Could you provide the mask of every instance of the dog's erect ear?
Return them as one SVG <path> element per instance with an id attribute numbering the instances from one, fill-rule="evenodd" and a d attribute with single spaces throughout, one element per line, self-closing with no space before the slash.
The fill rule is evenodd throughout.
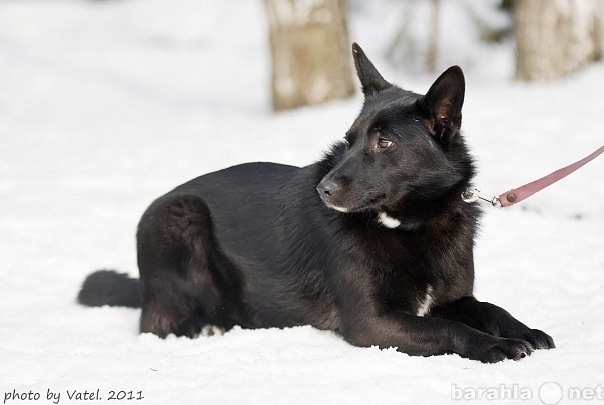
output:
<path id="1" fill-rule="evenodd" d="M 464 100 L 465 86 L 465 82 L 463 72 L 459 66 L 452 66 L 443 73 L 433 84 L 426 95 L 422 97 L 418 100 L 418 104 L 424 115 L 428 120 L 428 125 L 434 136 L 438 139 L 447 142 L 449 135 L 453 135 L 458 131 L 461 126 L 462 114 L 462 108 Z"/>
<path id="2" fill-rule="evenodd" d="M 353 43 L 352 50 L 355 66 L 359 80 L 361 82 L 363 94 L 367 97 L 392 86 L 389 82 L 386 81 L 367 57 L 361 48 L 357 43 Z"/>

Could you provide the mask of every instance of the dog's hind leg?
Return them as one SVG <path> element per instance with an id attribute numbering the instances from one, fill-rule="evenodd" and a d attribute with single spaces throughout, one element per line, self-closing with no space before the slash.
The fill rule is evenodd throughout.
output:
<path id="1" fill-rule="evenodd" d="M 205 332 L 216 332 L 216 327 L 224 330 L 233 326 L 229 313 L 229 308 L 222 294 L 223 287 L 230 283 L 224 276 L 226 270 L 218 268 L 225 264 L 214 237 L 210 212 L 203 200 L 195 196 L 178 194 L 169 194 L 155 201 L 144 214 L 139 225 L 137 236 L 138 263 L 140 274 L 142 298 L 142 310 L 140 324 L 141 333 L 150 332 L 164 338 L 170 333 L 192 337 Z"/>

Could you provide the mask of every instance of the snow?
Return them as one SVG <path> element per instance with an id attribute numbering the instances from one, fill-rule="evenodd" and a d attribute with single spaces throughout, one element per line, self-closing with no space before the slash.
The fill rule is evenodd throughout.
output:
<path id="1" fill-rule="evenodd" d="M 476 297 L 501 305 L 528 325 L 545 330 L 555 338 L 557 349 L 537 352 L 527 359 L 486 365 L 453 355 L 419 358 L 388 350 L 352 347 L 333 333 L 302 327 L 279 330 L 233 330 L 221 336 L 161 339 L 137 333 L 139 310 L 116 308 L 82 308 L 74 302 L 82 278 L 97 268 L 114 268 L 136 274 L 134 235 L 139 216 L 153 199 L 192 177 L 234 164 L 250 161 L 274 161 L 305 166 L 347 130 L 360 106 L 360 97 L 275 115 L 270 112 L 267 31 L 261 1 L 180 0 L 178 4 L 157 0 L 87 1 L 7 0 L 0 2 L 0 340 L 0 398 L 5 403 L 22 403 L 13 393 L 37 403 L 60 403 L 107 402 L 111 391 L 132 391 L 131 398 L 109 401 L 154 404 L 177 403 L 316 403 L 353 404 L 450 403 L 462 388 L 467 402 L 481 403 L 471 397 L 500 398 L 499 403 L 518 403 L 512 388 L 531 394 L 531 403 L 554 396 L 560 386 L 563 398 L 602 399 L 604 347 L 604 157 L 590 163 L 577 173 L 513 208 L 487 208 L 476 250 Z M 471 44 L 449 46 L 444 63 L 461 63 L 470 58 L 463 129 L 481 170 L 476 183 L 486 193 L 498 194 L 579 159 L 602 145 L 604 122 L 604 66 L 598 63 L 560 82 L 532 84 L 511 82 L 511 64 L 492 61 L 511 61 L 510 43 L 485 53 L 483 68 Z M 383 7 L 355 5 L 351 21 L 351 40 L 358 41 L 388 79 L 424 93 L 436 75 L 411 75 L 387 65 L 382 53 L 395 33 L 379 29 L 383 20 L 391 21 L 392 1 L 380 0 Z M 75 389 L 82 401 L 67 398 Z"/>

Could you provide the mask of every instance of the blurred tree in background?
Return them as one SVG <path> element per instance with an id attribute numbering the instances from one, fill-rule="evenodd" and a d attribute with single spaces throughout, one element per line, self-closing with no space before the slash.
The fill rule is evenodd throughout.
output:
<path id="1" fill-rule="evenodd" d="M 460 64 L 467 68 L 473 65 L 489 66 L 495 64 L 489 57 L 496 54 L 490 50 L 514 44 L 517 54 L 510 54 L 511 69 L 515 69 L 517 78 L 524 80 L 552 79 L 566 75 L 602 57 L 604 13 L 604 0 L 375 0 L 371 2 L 360 0 L 349 0 L 356 12 L 361 13 L 378 7 L 389 11 L 380 11 L 385 15 L 396 15 L 395 19 L 389 18 L 381 28 L 386 37 L 391 36 L 385 48 L 386 57 L 396 66 L 412 72 L 440 71 L 451 64 Z M 377 1 L 379 6 L 373 5 Z"/>
<path id="2" fill-rule="evenodd" d="M 437 73 L 456 63 L 468 69 L 473 65 L 490 63 L 488 49 L 497 47 L 511 39 L 513 23 L 511 9 L 502 5 L 502 0 L 378 0 L 389 9 L 389 15 L 381 29 L 387 39 L 385 49 L 387 59 L 395 66 L 417 74 L 428 72 Z M 364 8 L 371 8 L 370 3 L 359 0 L 351 0 L 358 13 Z"/>
<path id="3" fill-rule="evenodd" d="M 541 80 L 554 79 L 568 74 L 601 57 L 601 21 L 598 6 L 601 1 L 595 0 L 516 0 L 514 5 L 516 52 L 516 73 L 518 78 L 524 80 Z"/>
<path id="4" fill-rule="evenodd" d="M 350 0 L 350 11 L 346 0 L 264 0 L 270 28 L 270 44 L 272 59 L 272 78 L 271 83 L 273 108 L 278 111 L 348 97 L 354 93 L 347 22 L 349 10 L 354 16 L 371 14 L 384 16 L 384 26 L 375 27 L 387 58 L 395 66 L 417 73 L 438 71 L 453 63 L 468 67 L 479 65 L 486 69 L 501 66 L 489 59 L 498 45 L 508 49 L 509 59 L 502 60 L 512 74 L 515 66 L 516 77 L 521 80 L 545 80 L 563 77 L 602 57 L 604 13 L 604 0 L 381 0 L 377 1 Z M 514 45 L 517 54 L 511 54 Z"/>
<path id="5" fill-rule="evenodd" d="M 274 110 L 281 110 L 348 97 L 354 93 L 354 84 L 352 80 L 350 45 L 347 28 L 347 9 L 345 0 L 265 0 L 270 27 L 270 42 L 272 57 L 272 96 Z"/>

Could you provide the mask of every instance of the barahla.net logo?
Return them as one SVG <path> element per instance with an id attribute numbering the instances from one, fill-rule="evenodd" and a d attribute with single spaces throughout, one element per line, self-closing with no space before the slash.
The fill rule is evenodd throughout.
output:
<path id="1" fill-rule="evenodd" d="M 491 387 L 466 387 L 455 384 L 451 384 L 451 399 L 457 401 L 520 401 L 518 402 L 536 400 L 546 405 L 555 405 L 561 403 L 562 400 L 569 401 L 604 401 L 604 386 L 600 384 L 594 387 L 564 387 L 560 384 L 556 382 L 545 382 L 536 389 L 518 384 L 501 384 Z"/>

